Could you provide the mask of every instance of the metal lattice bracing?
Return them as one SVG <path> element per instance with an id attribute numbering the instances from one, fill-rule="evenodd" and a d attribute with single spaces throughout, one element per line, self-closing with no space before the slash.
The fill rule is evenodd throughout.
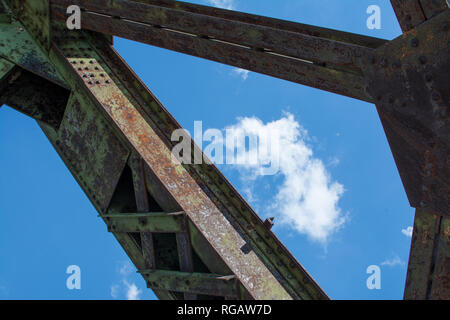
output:
<path id="1" fill-rule="evenodd" d="M 164 299 L 329 299 L 326 295 L 270 230 L 270 223 L 264 223 L 213 164 L 186 165 L 173 160 L 171 134 L 179 125 L 113 49 L 111 36 L 117 36 L 238 67 L 369 102 L 375 103 L 411 205 L 417 209 L 405 294 L 405 299 L 449 299 L 449 279 L 450 135 L 448 111 L 449 103 L 449 9 L 445 0 L 391 0 L 404 34 L 391 41 L 227 10 L 168 0 L 45 0 L 37 1 L 2 0 L 0 6 L 0 101 L 35 119 L 91 201 L 104 221 L 158 297 Z M 66 8 L 76 4 L 82 9 L 81 30 L 68 31 Z"/>

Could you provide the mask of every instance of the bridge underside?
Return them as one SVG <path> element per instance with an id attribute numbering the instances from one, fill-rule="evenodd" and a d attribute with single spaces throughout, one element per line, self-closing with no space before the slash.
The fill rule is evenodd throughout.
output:
<path id="1" fill-rule="evenodd" d="M 405 293 L 405 299 L 449 299 L 450 228 L 449 108 L 449 10 L 445 1 L 391 0 L 404 32 L 399 38 L 389 41 L 317 27 L 176 1 L 62 0 L 22 1 L 0 0 L 0 101 L 35 119 L 118 241 L 157 296 L 164 299 L 329 299 L 326 295 L 279 240 L 213 164 L 182 164 L 172 158 L 171 133 L 181 127 L 113 49 L 111 36 L 119 36 L 261 73 L 369 102 L 375 103 L 411 205 L 417 209 Z M 67 6 L 77 3 L 82 9 L 82 30 L 69 31 L 65 26 Z M 203 154 L 193 142 L 194 154 Z"/>

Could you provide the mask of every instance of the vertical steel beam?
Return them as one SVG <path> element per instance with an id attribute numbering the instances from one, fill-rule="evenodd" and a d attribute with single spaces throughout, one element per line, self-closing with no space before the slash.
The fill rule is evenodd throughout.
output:
<path id="1" fill-rule="evenodd" d="M 436 15 L 448 9 L 448 5 L 446 0 L 391 0 L 391 3 L 395 12 L 403 32 L 407 32 L 412 29 L 419 25 L 428 19 L 430 19 Z"/>
<path id="2" fill-rule="evenodd" d="M 404 297 L 405 299 L 412 300 L 410 299 L 418 300 L 433 299 L 446 300 L 450 299 L 450 217 L 438 215 L 427 211 L 418 209 L 416 213 L 412 238 L 411 248 Z"/>

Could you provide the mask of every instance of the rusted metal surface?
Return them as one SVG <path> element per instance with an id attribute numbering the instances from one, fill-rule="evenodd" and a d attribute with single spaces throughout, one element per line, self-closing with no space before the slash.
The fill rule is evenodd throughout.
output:
<path id="1" fill-rule="evenodd" d="M 421 6 L 423 11 L 426 18 L 426 19 L 430 19 L 437 15 L 438 14 L 448 9 L 448 4 L 447 0 L 420 0 Z"/>
<path id="2" fill-rule="evenodd" d="M 185 293 L 191 293 L 232 298 L 236 298 L 236 284 L 234 276 L 224 276 L 211 274 L 193 273 L 157 270 L 141 270 L 139 271 L 152 285 L 152 286 L 159 289 L 168 290 Z"/>
<path id="3" fill-rule="evenodd" d="M 426 18 L 424 14 L 419 0 L 391 0 L 391 3 L 403 32 L 406 32 L 412 29 L 426 20 Z"/>
<path id="4" fill-rule="evenodd" d="M 327 298 L 321 289 L 274 234 L 265 227 L 262 220 L 258 216 L 214 165 L 185 166 L 195 180 L 207 191 L 210 198 L 221 210 L 230 214 L 246 233 L 253 246 L 276 267 L 276 272 L 279 272 L 294 290 L 299 293 L 301 297 L 319 299 Z M 173 143 L 170 139 L 172 131 L 181 127 L 146 87 L 111 47 L 105 45 L 102 41 L 92 43 L 101 54 L 103 60 L 121 81 L 121 85 L 139 102 L 136 106 L 144 117 L 156 125 L 161 133 L 161 137 L 169 145 Z M 225 273 L 224 268 L 214 250 L 210 249 L 206 240 L 195 227 L 190 226 L 191 240 L 197 252 L 211 271 L 221 274 Z M 161 207 L 167 212 L 173 212 L 181 209 L 173 198 L 161 184 L 156 175 L 150 170 L 146 170 L 149 191 Z"/>
<path id="5" fill-rule="evenodd" d="M 115 35 L 183 53 L 207 59 L 279 78 L 366 101 L 372 101 L 366 94 L 362 85 L 363 81 L 362 75 L 355 71 L 349 72 L 343 71 L 338 68 L 327 68 L 326 63 L 303 60 L 262 50 L 255 50 L 248 46 L 202 37 L 196 35 L 174 31 L 156 26 L 139 23 L 127 20 L 115 19 L 111 16 L 107 16 L 89 12 L 83 12 L 82 28 L 108 34 Z M 52 16 L 58 21 L 65 21 L 66 15 L 64 8 L 52 6 Z M 354 51 L 354 55 L 362 56 L 366 52 L 373 49 L 367 48 L 357 48 L 347 50 Z M 337 47 L 346 45 L 335 42 L 329 42 L 327 50 L 332 57 L 333 46 Z M 309 37 L 310 42 L 317 42 L 307 56 L 313 55 L 313 51 L 317 49 L 320 41 Z M 348 62 L 353 60 L 352 53 L 346 60 Z"/>
<path id="6" fill-rule="evenodd" d="M 185 220 L 185 215 L 183 212 L 175 213 L 153 213 L 150 212 L 146 213 L 127 213 L 121 214 L 101 215 L 101 217 L 105 219 L 108 225 L 108 230 L 116 232 L 138 232 L 143 233 L 147 232 L 154 233 L 182 233 L 186 231 Z"/>
<path id="7" fill-rule="evenodd" d="M 201 37 L 205 37 L 265 51 L 305 60 L 320 64 L 335 65 L 342 67 L 340 68 L 359 70 L 359 66 L 355 62 L 355 58 L 372 52 L 370 48 L 295 32 L 269 27 L 262 25 L 245 23 L 240 21 L 227 19 L 175 9 L 128 1 L 92 0 L 87 1 L 81 0 L 76 1 L 70 0 L 57 2 L 62 8 L 66 7 L 71 3 L 77 4 L 86 11 L 104 14 L 113 17 L 141 23 L 190 34 Z"/>
<path id="8" fill-rule="evenodd" d="M 425 22 L 412 31 L 379 48 L 376 55 L 367 59 L 364 65 L 367 71 L 367 81 L 368 91 L 376 101 L 379 114 L 382 122 L 411 206 L 446 215 L 450 214 L 450 170 L 449 166 L 450 144 L 450 93 L 448 89 L 448 76 L 450 72 L 450 52 L 448 52 L 450 9 Z"/>
<path id="9" fill-rule="evenodd" d="M 413 232 L 409 263 L 405 289 L 404 298 L 409 300 L 413 299 L 418 300 L 433 299 L 446 300 L 450 299 L 450 284 L 449 280 L 450 270 L 450 218 L 447 216 L 442 216 L 418 209 L 416 213 Z"/>
<path id="10" fill-rule="evenodd" d="M 62 121 L 58 131 L 47 128 L 43 128 L 45 132 L 60 155 L 64 160 L 94 205 L 100 212 L 104 212 L 108 206 L 122 171 L 128 158 L 129 152 L 118 139 L 104 118 L 95 109 L 92 104 L 76 93 L 71 95 Z"/>
<path id="11" fill-rule="evenodd" d="M 249 24 L 264 26 L 276 29 L 288 31 L 342 42 L 346 43 L 350 43 L 364 47 L 376 48 L 386 42 L 386 40 L 330 29 L 299 23 L 267 17 L 213 7 L 194 4 L 181 1 L 147 0 L 136 0 L 132 2 L 137 2 L 159 6 L 197 14 L 201 14 L 233 21 L 237 21 Z M 56 0 L 58 3 L 65 0 Z"/>
<path id="12" fill-rule="evenodd" d="M 66 85 L 62 77 L 58 74 L 45 53 L 35 42 L 32 36 L 27 31 L 24 25 L 14 19 L 11 24 L 4 24 L 0 23 L 0 57 L 8 60 L 16 64 L 24 69 L 34 73 L 60 86 L 65 87 Z"/>
<path id="13" fill-rule="evenodd" d="M 244 254 L 240 249 L 247 241 L 235 230 L 225 216 L 217 208 L 187 172 L 182 165 L 173 161 L 170 149 L 163 143 L 158 135 L 139 113 L 130 101 L 119 88 L 109 73 L 101 63 L 96 53 L 92 52 L 89 58 L 73 57 L 68 50 L 72 45 L 69 43 L 62 49 L 66 56 L 67 63 L 70 64 L 91 93 L 112 119 L 131 144 L 161 181 L 164 186 L 184 210 L 191 220 L 207 239 L 210 244 L 227 263 L 239 280 L 255 299 L 287 299 L 291 298 L 275 277 L 266 267 L 254 252 Z M 88 71 L 78 66 L 88 66 Z"/>
<path id="14" fill-rule="evenodd" d="M 391 3 L 397 16 L 399 22 L 403 32 L 406 32 L 414 28 L 422 23 L 428 19 L 430 19 L 436 15 L 448 9 L 448 5 L 446 0 L 391 0 Z"/>
<path id="15" fill-rule="evenodd" d="M 56 84 L 73 90 L 69 103 L 58 110 L 65 110 L 63 118 L 49 126 L 36 116 L 36 107 L 31 108 L 44 131 L 137 268 L 143 272 L 148 284 L 161 299 L 191 299 L 215 296 L 230 298 L 260 298 L 327 299 L 326 295 L 270 230 L 271 221 L 263 222 L 214 165 L 184 165 L 172 162 L 170 135 L 179 125 L 111 47 L 105 33 L 117 35 L 323 89 L 367 101 L 375 101 L 411 205 L 420 208 L 417 212 L 405 293 L 406 299 L 448 299 L 449 251 L 449 177 L 448 76 L 449 72 L 448 33 L 449 12 L 444 0 L 391 1 L 405 34 L 392 42 L 323 28 L 176 1 L 147 0 L 127 1 L 81 1 L 52 0 L 51 10 L 54 20 L 50 34 L 49 1 L 8 1 L 15 13 L 10 23 L 0 23 L 0 55 L 11 62 L 0 63 L 0 79 L 10 79 L 12 71 L 21 67 Z M 65 21 L 65 6 L 78 3 L 87 10 L 83 15 L 83 27 L 103 34 L 62 31 L 55 20 Z M 175 221 L 169 212 L 185 212 L 187 220 Z M 225 279 L 213 274 L 232 275 Z"/>
<path id="16" fill-rule="evenodd" d="M 19 0 L 21 1 L 13 0 L 5 0 L 9 7 L 13 12 L 16 18 L 18 18 L 24 25 L 28 32 L 32 34 L 34 39 L 43 49 L 48 50 L 50 46 L 50 21 L 49 0 Z"/>

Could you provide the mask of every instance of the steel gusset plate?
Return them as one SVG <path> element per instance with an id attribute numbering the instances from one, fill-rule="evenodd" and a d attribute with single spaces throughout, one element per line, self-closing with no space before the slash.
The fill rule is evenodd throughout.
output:
<path id="1" fill-rule="evenodd" d="M 450 212 L 450 159 L 449 93 L 450 72 L 449 29 L 450 9 L 442 13 L 376 50 L 376 55 L 365 57 L 362 64 L 365 72 L 367 85 L 366 90 L 376 100 L 377 109 L 385 131 L 410 203 L 412 207 L 424 209 L 447 216 Z"/>

